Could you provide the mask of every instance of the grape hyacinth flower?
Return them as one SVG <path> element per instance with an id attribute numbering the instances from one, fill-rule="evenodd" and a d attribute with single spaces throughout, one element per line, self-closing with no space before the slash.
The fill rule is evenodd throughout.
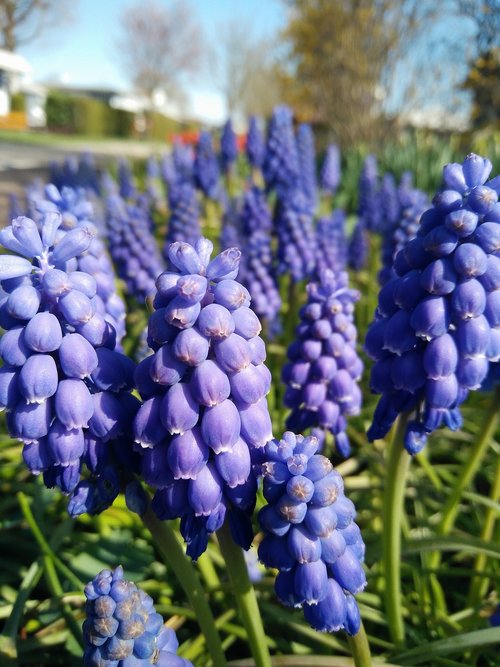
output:
<path id="1" fill-rule="evenodd" d="M 126 158 L 121 158 L 118 163 L 118 172 L 119 194 L 124 199 L 135 199 L 137 196 L 137 189 L 130 164 Z"/>
<path id="2" fill-rule="evenodd" d="M 75 190 L 64 186 L 61 191 L 51 184 L 45 187 L 43 194 L 47 200 L 36 199 L 30 206 L 36 210 L 52 210 L 50 203 L 54 206 L 53 210 L 60 212 L 62 216 L 60 229 L 69 231 L 78 226 L 83 226 L 93 233 L 93 237 L 87 250 L 76 258 L 77 264 L 76 269 L 92 275 L 96 282 L 96 300 L 101 299 L 104 318 L 113 326 L 116 332 L 116 341 L 118 346 L 125 335 L 125 304 L 116 289 L 114 268 L 103 241 L 104 233 L 94 211 L 93 203 L 89 199 L 85 191 L 81 189 Z"/>
<path id="3" fill-rule="evenodd" d="M 225 124 L 221 133 L 220 148 L 221 165 L 224 173 L 229 173 L 237 158 L 238 154 L 237 138 L 233 128 L 230 118 Z"/>
<path id="4" fill-rule="evenodd" d="M 222 526 L 227 513 L 235 541 L 247 550 L 253 537 L 250 519 L 255 503 L 257 483 L 251 460 L 272 436 L 271 425 L 266 398 L 270 385 L 270 374 L 264 362 L 266 356 L 265 345 L 259 334 L 262 326 L 250 306 L 250 294 L 236 279 L 241 252 L 235 248 L 228 249 L 210 261 L 213 245 L 208 239 L 200 238 L 194 247 L 184 242 L 170 245 L 169 258 L 174 270 L 159 275 L 153 304 L 155 311 L 150 315 L 148 343 L 155 353 L 138 364 L 135 382 L 144 402 L 136 416 L 134 428 L 135 439 L 143 459 L 142 474 L 145 481 L 157 489 L 152 505 L 159 519 L 181 518 L 180 530 L 187 543 L 187 553 L 195 560 L 206 549 L 208 536 Z"/>
<path id="5" fill-rule="evenodd" d="M 196 146 L 193 168 L 194 180 L 196 186 L 203 192 L 205 196 L 214 199 L 216 199 L 219 179 L 219 168 L 216 155 L 213 148 L 211 133 L 203 130 L 200 134 L 198 142 Z"/>
<path id="6" fill-rule="evenodd" d="M 237 196 L 227 200 L 224 205 L 224 210 L 219 240 L 221 250 L 225 250 L 234 247 L 239 247 L 242 243 L 241 238 L 240 219 L 243 200 L 241 196 Z M 240 272 L 241 270 L 241 260 L 240 262 Z"/>
<path id="7" fill-rule="evenodd" d="M 251 307 L 260 319 L 265 320 L 272 331 L 276 329 L 281 308 L 281 299 L 276 278 L 274 271 L 271 244 L 271 234 L 272 218 L 263 192 L 258 186 L 254 186 L 245 193 L 237 224 L 239 234 L 236 240 L 236 245 L 245 248 L 245 253 L 241 258 L 238 279 L 249 291 L 251 298 Z"/>
<path id="8" fill-rule="evenodd" d="M 273 189 L 281 196 L 298 185 L 299 179 L 299 161 L 296 143 L 293 129 L 292 114 L 291 110 L 285 106 L 279 106 L 274 109 L 268 128 L 265 156 L 262 168 L 267 192 Z"/>
<path id="9" fill-rule="evenodd" d="M 351 235 L 348 246 L 348 263 L 351 268 L 356 271 L 362 270 L 366 265 L 369 252 L 369 241 L 366 223 L 364 218 L 360 217 L 357 222 Z"/>
<path id="10" fill-rule="evenodd" d="M 170 214 L 168 224 L 166 240 L 163 252 L 164 258 L 168 260 L 168 248 L 171 243 L 178 241 L 182 241 L 193 244 L 200 238 L 201 234 L 199 218 L 199 206 L 196 191 L 193 185 L 188 182 L 181 182 L 172 185 L 169 191 L 168 197 Z"/>
<path id="11" fill-rule="evenodd" d="M 287 386 L 284 398 L 285 405 L 293 410 L 286 421 L 287 428 L 302 431 L 311 427 L 321 444 L 328 430 L 334 435 L 337 450 L 344 458 L 350 455 L 350 447 L 346 431 L 346 416 L 359 414 L 362 397 L 357 382 L 362 376 L 363 365 L 356 351 L 357 332 L 353 322 L 354 302 L 360 298 L 359 292 L 348 288 L 348 276 L 346 272 L 334 273 L 327 269 L 319 273 L 319 279 L 307 284 L 308 301 L 300 310 L 301 320 L 296 330 L 297 339 L 291 343 L 288 349 L 289 362 L 283 367 L 283 380 Z"/>
<path id="12" fill-rule="evenodd" d="M 422 213 L 429 208 L 430 203 L 426 194 L 418 189 L 405 186 L 403 178 L 397 193 L 399 204 L 399 210 L 396 221 L 386 226 L 382 234 L 382 267 L 378 275 L 379 282 L 381 286 L 385 285 L 390 279 L 395 277 L 394 260 L 397 252 L 416 236 Z"/>
<path id="13" fill-rule="evenodd" d="M 85 667 L 117 667 L 130 665 L 136 667 L 193 667 L 190 661 L 177 656 L 178 642 L 174 629 L 165 627 L 161 615 L 157 613 L 152 598 L 130 581 L 125 580 L 122 566 L 118 566 L 115 570 L 103 570 L 85 587 L 86 605 L 86 619 L 83 625 L 84 649 L 83 662 Z"/>
<path id="14" fill-rule="evenodd" d="M 380 203 L 379 184 L 377 158 L 373 155 L 369 155 L 365 158 L 359 181 L 359 196 L 358 213 L 359 217 L 363 219 L 367 230 L 374 231 L 379 231 L 380 227 L 382 210 Z"/>
<path id="15" fill-rule="evenodd" d="M 61 163 L 55 162 L 51 163 L 50 168 L 49 182 L 54 185 L 60 190 L 64 187 L 68 187 L 74 189 L 84 189 L 87 195 L 93 193 L 99 194 L 101 189 L 100 186 L 100 175 L 94 159 L 91 153 L 86 152 L 77 158 L 74 156 L 70 156 Z"/>
<path id="16" fill-rule="evenodd" d="M 500 176 L 487 182 L 492 166 L 489 160 L 470 153 L 462 164 L 454 163 L 444 166 L 443 187 L 433 199 L 433 206 L 423 214 L 416 237 L 397 253 L 394 266 L 397 276 L 388 282 L 381 291 L 375 320 L 366 335 L 365 350 L 376 362 L 372 370 L 370 383 L 373 392 L 381 394 L 368 435 L 370 440 L 383 437 L 400 412 L 413 412 L 406 430 L 405 446 L 410 454 L 415 454 L 425 445 L 428 435 L 442 425 L 458 430 L 462 422 L 459 407 L 470 391 L 480 388 L 488 372 L 490 363 L 500 360 L 500 324 L 498 298 L 500 291 L 500 261 L 498 254 L 500 239 L 500 205 L 497 201 L 500 188 Z"/>
<path id="17" fill-rule="evenodd" d="M 112 195 L 107 198 L 106 208 L 109 248 L 119 277 L 124 281 L 127 293 L 141 302 L 154 290 L 155 280 L 164 267 L 155 239 L 151 231 L 151 223 L 147 208 L 134 204 L 127 204 L 119 195 Z"/>
<path id="18" fill-rule="evenodd" d="M 334 144 L 330 144 L 326 152 L 320 174 L 320 186 L 323 191 L 334 196 L 340 184 L 341 176 L 340 153 L 338 146 Z"/>
<path id="19" fill-rule="evenodd" d="M 190 145 L 186 145 L 175 142 L 173 148 L 172 157 L 175 170 L 176 178 L 178 182 L 186 182 L 193 183 L 194 155 L 193 149 Z"/>
<path id="20" fill-rule="evenodd" d="M 348 247 L 345 229 L 345 222 L 346 218 L 345 211 L 341 209 L 334 209 L 332 213 L 329 217 L 323 217 L 318 220 L 316 227 L 316 273 L 319 275 L 328 268 L 334 272 L 345 270 L 347 264 L 348 254 Z"/>
<path id="21" fill-rule="evenodd" d="M 265 536 L 259 546 L 259 558 L 263 564 L 279 571 L 275 581 L 275 593 L 285 606 L 302 607 L 307 622 L 316 630 L 326 632 L 345 630 L 350 636 L 358 633 L 361 623 L 358 606 L 354 596 L 366 587 L 366 577 L 362 566 L 365 548 L 360 531 L 354 520 L 356 513 L 354 505 L 344 494 L 343 479 L 326 457 L 316 453 L 319 445 L 317 438 L 285 432 L 282 439 L 269 441 L 264 450 L 265 459 L 262 465 L 262 473 L 264 480 L 264 496 L 269 503 L 259 511 L 259 521 Z"/>
<path id="22" fill-rule="evenodd" d="M 174 185 L 179 177 L 177 173 L 172 153 L 166 153 L 162 155 L 160 163 L 160 173 L 166 192 Z"/>
<path id="23" fill-rule="evenodd" d="M 311 210 L 315 210 L 317 203 L 316 157 L 314 143 L 314 137 L 310 124 L 303 123 L 298 127 L 296 140 L 299 163 L 300 186 L 309 203 Z"/>
<path id="24" fill-rule="evenodd" d="M 254 115 L 250 119 L 246 144 L 246 152 L 250 165 L 255 169 L 260 169 L 263 163 L 265 152 L 265 145 L 263 136 L 259 126 L 258 120 Z"/>
<path id="25" fill-rule="evenodd" d="M 289 273 L 294 283 L 305 279 L 311 275 L 315 267 L 316 248 L 315 244 L 316 240 L 313 225 L 312 213 L 309 201 L 299 189 L 291 189 L 283 194 L 278 200 L 275 218 L 275 227 L 278 239 L 278 274 L 284 274 Z"/>
<path id="26" fill-rule="evenodd" d="M 0 255 L 0 283 L 4 293 L 0 303 L 0 324 L 6 330 L 0 341 L 0 356 L 4 364 L 0 373 L 0 408 L 7 410 L 7 423 L 10 434 L 24 443 L 23 459 L 33 474 L 42 473 L 47 487 L 58 486 L 65 494 L 71 494 L 68 510 L 71 515 L 99 512 L 112 503 L 129 474 L 137 470 L 137 457 L 133 452 L 129 433 L 138 402 L 129 392 L 133 387 L 134 363 L 115 349 L 115 332 L 101 311 L 102 302 L 96 294 L 96 282 L 91 275 L 77 269 L 77 258 L 86 252 L 92 242 L 92 233 L 88 227 L 77 227 L 69 231 L 61 229 L 62 216 L 50 210 L 37 223 L 26 216 L 14 219 L 11 225 L 0 231 L 0 243 L 8 250 L 17 254 Z M 80 481 L 83 463 L 91 476 Z"/>

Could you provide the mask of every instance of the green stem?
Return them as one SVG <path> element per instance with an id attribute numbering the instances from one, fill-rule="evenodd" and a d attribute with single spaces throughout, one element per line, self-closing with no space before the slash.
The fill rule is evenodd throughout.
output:
<path id="1" fill-rule="evenodd" d="M 404 643 L 405 633 L 402 611 L 401 594 L 401 525 L 404 512 L 404 501 L 406 476 L 410 461 L 410 457 L 404 448 L 403 444 L 408 416 L 407 412 L 398 418 L 388 450 L 386 465 L 386 485 L 383 501 L 382 566 L 385 582 L 385 607 L 391 638 L 396 645 Z"/>
<path id="2" fill-rule="evenodd" d="M 147 512 L 142 517 L 145 524 L 152 536 L 156 547 L 167 565 L 175 574 L 197 616 L 197 620 L 206 639 L 206 643 L 215 665 L 225 667 L 226 661 L 221 644 L 220 636 L 216 627 L 212 613 L 208 603 L 198 575 L 196 571 L 189 561 L 177 539 L 175 534 L 168 522 L 162 522 L 155 516 L 149 506 Z"/>
<path id="3" fill-rule="evenodd" d="M 369 644 L 363 624 L 361 624 L 360 629 L 356 635 L 352 636 L 348 636 L 348 641 L 355 667 L 372 667 L 372 659 Z"/>
<path id="4" fill-rule="evenodd" d="M 454 488 L 445 505 L 442 516 L 436 532 L 441 535 L 447 534 L 453 527 L 459 508 L 459 502 L 462 494 L 469 484 L 475 475 L 487 450 L 496 428 L 500 414 L 500 388 L 497 388 L 488 414 L 485 420 L 481 431 L 475 444 L 471 449 L 468 457 L 464 463 L 455 484 Z"/>
<path id="5" fill-rule="evenodd" d="M 54 565 L 60 572 L 74 586 L 76 590 L 82 590 L 84 584 L 80 580 L 64 563 L 55 553 L 48 542 L 45 538 L 42 531 L 38 525 L 32 512 L 26 496 L 20 491 L 17 496 L 25 518 L 41 551 L 44 556 L 48 556 Z"/>
<path id="6" fill-rule="evenodd" d="M 254 589 L 250 581 L 247 568 L 242 549 L 234 543 L 227 521 L 217 534 L 222 555 L 223 554 L 242 622 L 247 632 L 248 640 L 256 667 L 271 667 L 271 660 L 268 649 L 266 636 Z"/>
<path id="7" fill-rule="evenodd" d="M 485 596 L 487 592 L 489 584 L 489 576 L 476 576 L 471 579 L 469 590 L 468 601 L 467 607 L 476 607 Z M 497 510 L 493 507 L 488 507 L 486 513 L 480 536 L 482 540 L 487 541 L 492 540 L 494 533 L 497 514 Z M 495 475 L 490 494 L 491 500 L 496 503 L 500 501 L 500 456 L 497 454 Z M 476 558 L 474 568 L 475 573 L 488 572 L 487 565 L 487 557 L 484 553 L 480 553 Z"/>
<path id="8" fill-rule="evenodd" d="M 64 590 L 57 575 L 54 559 L 54 555 L 48 544 L 44 539 L 41 543 L 39 537 L 43 536 L 32 512 L 27 498 L 21 491 L 17 495 L 22 512 L 34 535 L 42 551 L 42 560 L 47 584 L 52 596 L 59 598 L 63 598 L 64 594 Z M 67 625 L 73 635 L 82 648 L 84 647 L 82 629 L 76 620 L 69 605 L 61 601 L 61 610 Z"/>
<path id="9" fill-rule="evenodd" d="M 452 491 L 444 507 L 440 521 L 436 529 L 437 535 L 446 535 L 452 530 L 459 510 L 459 503 L 462 495 L 476 474 L 486 453 L 497 426 L 500 414 L 500 388 L 497 388 L 489 411 L 485 419 L 480 433 L 467 458 L 462 465 L 461 469 Z M 430 567 L 435 570 L 439 567 L 442 555 L 438 552 L 434 552 L 430 560 Z"/>

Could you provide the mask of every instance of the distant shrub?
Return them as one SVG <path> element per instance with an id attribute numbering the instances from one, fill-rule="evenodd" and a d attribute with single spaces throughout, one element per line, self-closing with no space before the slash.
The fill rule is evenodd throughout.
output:
<path id="1" fill-rule="evenodd" d="M 70 133 L 74 131 L 74 98 L 68 95 L 55 91 L 51 91 L 47 96 L 45 105 L 45 109 L 48 129 L 54 131 L 58 131 Z"/>
<path id="2" fill-rule="evenodd" d="M 10 104 L 12 112 L 24 112 L 26 109 L 26 100 L 24 94 L 20 93 L 16 93 L 11 96 Z"/>

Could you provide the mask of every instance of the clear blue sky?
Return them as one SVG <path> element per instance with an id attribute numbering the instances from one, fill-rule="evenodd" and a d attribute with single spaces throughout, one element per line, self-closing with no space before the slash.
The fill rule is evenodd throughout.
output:
<path id="1" fill-rule="evenodd" d="M 115 45 L 117 37 L 119 17 L 126 7 L 135 4 L 134 0 L 78 0 L 70 11 L 70 16 L 62 25 L 43 34 L 40 39 L 19 49 L 19 53 L 27 58 L 33 68 L 33 79 L 38 82 L 56 81 L 85 86 L 109 86 L 124 90 L 130 89 L 130 85 L 120 65 Z M 249 24 L 249 28 L 255 37 L 271 37 L 284 25 L 286 17 L 286 6 L 282 0 L 188 0 L 199 18 L 208 42 L 216 41 L 218 27 L 226 21 L 233 18 Z M 205 109 L 208 118 L 220 121 L 226 115 L 222 100 L 216 89 L 209 67 L 189 83 L 189 91 L 193 109 Z M 170 0 L 160 0 L 168 6 Z"/>

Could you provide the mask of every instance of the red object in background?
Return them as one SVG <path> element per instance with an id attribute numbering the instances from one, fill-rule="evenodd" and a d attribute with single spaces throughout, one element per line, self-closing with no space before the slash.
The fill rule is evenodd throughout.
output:
<path id="1" fill-rule="evenodd" d="M 237 134 L 236 137 L 238 150 L 240 153 L 244 151 L 246 147 L 247 141 L 247 134 Z"/>
<path id="2" fill-rule="evenodd" d="M 171 134 L 168 139 L 171 144 L 178 143 L 184 145 L 190 145 L 194 147 L 197 145 L 200 133 L 198 130 L 187 130 L 185 131 Z M 247 134 L 238 134 L 236 137 L 238 151 L 241 153 L 245 150 L 247 141 Z"/>
<path id="3" fill-rule="evenodd" d="M 198 143 L 199 135 L 200 134 L 198 130 L 187 130 L 180 133 L 174 133 L 170 135 L 169 139 L 170 143 L 177 143 L 185 145 L 190 145 L 194 146 Z"/>

